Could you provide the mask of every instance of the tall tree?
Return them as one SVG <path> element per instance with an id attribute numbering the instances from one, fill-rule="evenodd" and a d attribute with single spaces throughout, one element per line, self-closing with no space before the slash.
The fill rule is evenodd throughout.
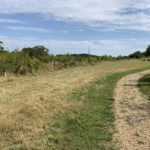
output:
<path id="1" fill-rule="evenodd" d="M 48 54 L 48 49 L 41 45 L 37 46 L 36 46 L 32 48 L 28 47 L 29 48 L 23 48 L 22 52 L 28 53 L 30 55 L 28 56 L 39 58 L 43 56 L 47 56 Z"/>
<path id="2" fill-rule="evenodd" d="M 3 43 L 4 42 L 0 41 L 0 52 L 3 52 L 4 50 Z"/>
<path id="3" fill-rule="evenodd" d="M 146 50 L 145 53 L 146 58 L 147 57 L 150 56 L 150 45 L 149 45 Z"/>

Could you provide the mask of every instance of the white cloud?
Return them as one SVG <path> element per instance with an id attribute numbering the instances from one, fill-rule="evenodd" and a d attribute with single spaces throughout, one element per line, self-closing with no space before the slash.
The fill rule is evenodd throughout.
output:
<path id="1" fill-rule="evenodd" d="M 26 13 L 36 13 L 41 14 L 45 17 L 49 17 L 53 16 L 54 19 L 60 20 L 73 21 L 83 23 L 89 26 L 95 26 L 99 28 L 101 27 L 110 28 L 111 30 L 118 29 L 130 29 L 143 30 L 150 31 L 150 2 L 149 0 L 141 0 L 143 1 L 135 0 L 111 0 L 107 1 L 101 0 L 50 0 L 1 0 L 0 3 L 0 14 Z M 149 13 L 145 13 L 145 10 L 149 12 Z M 132 13 L 128 12 L 132 11 Z"/>
<path id="2" fill-rule="evenodd" d="M 0 18 L 0 23 L 14 23 L 12 24 L 16 23 L 20 23 L 18 24 L 22 23 L 20 24 L 25 23 L 25 22 L 19 20 L 6 18 Z"/>
<path id="3" fill-rule="evenodd" d="M 17 26 L 7 26 L 8 29 L 12 30 L 16 30 L 27 31 L 40 32 L 48 32 L 50 31 L 42 28 L 31 27 Z"/>
<path id="4" fill-rule="evenodd" d="M 10 25 L 9 25 L 5 27 L 8 28 L 6 29 L 13 30 L 27 31 L 38 32 L 46 32 L 44 33 L 48 32 L 55 33 L 67 34 L 68 32 L 69 31 L 61 30 L 52 30 L 43 28 L 33 27 L 20 26 Z"/>
<path id="5" fill-rule="evenodd" d="M 126 55 L 131 53 L 137 50 L 145 50 L 146 47 L 144 46 L 149 44 L 149 41 L 144 39 L 139 40 L 135 39 L 131 39 L 113 40 L 95 40 L 85 41 L 87 40 L 81 41 L 77 41 L 53 40 L 44 40 L 33 38 L 23 37 L 25 38 L 12 38 L 4 36 L 0 36 L 0 42 L 1 40 L 3 41 L 6 48 L 11 49 L 27 47 L 38 45 L 43 45 L 50 49 L 50 52 L 54 54 L 74 53 L 88 53 L 88 48 L 90 48 L 90 50 L 91 54 L 102 55 L 106 55 L 104 54 L 116 56 L 119 55 Z"/>

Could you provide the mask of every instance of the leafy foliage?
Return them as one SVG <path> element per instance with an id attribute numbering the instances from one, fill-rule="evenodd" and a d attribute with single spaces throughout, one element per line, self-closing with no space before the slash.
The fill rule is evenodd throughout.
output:
<path id="1" fill-rule="evenodd" d="M 56 70 L 80 65 L 93 64 L 103 61 L 108 60 L 116 60 L 134 58 L 139 58 L 146 57 L 150 56 L 150 45 L 146 50 L 146 51 L 142 53 L 143 52 L 138 51 L 128 56 L 121 56 L 115 57 L 104 55 L 105 56 L 100 56 L 85 54 L 74 54 L 54 55 L 50 55 L 48 50 L 45 46 L 40 45 L 33 47 L 28 47 L 24 48 L 21 50 L 15 50 L 11 52 L 5 50 L 4 46 L 3 48 L 3 43 L 4 42 L 0 41 L 0 75 L 3 75 L 7 73 L 11 73 L 24 75 L 28 73 L 34 73 L 40 70 Z"/>
<path id="2" fill-rule="evenodd" d="M 39 67 L 41 62 L 37 59 L 35 58 L 31 59 L 29 56 L 29 55 L 19 52 L 11 52 L 13 53 L 9 53 L 1 55 L 0 60 L 0 71 L 2 75 L 5 72 L 13 73 L 17 74 L 21 74 L 24 75 L 22 74 L 32 73 L 37 70 L 38 70 Z"/>
<path id="3" fill-rule="evenodd" d="M 109 56 L 99 56 L 84 54 L 69 54 L 59 55 L 53 56 L 55 55 L 50 55 L 47 48 L 41 45 L 40 45 L 33 47 L 27 47 L 17 51 L 15 50 L 12 52 L 5 51 L 4 47 L 2 46 L 4 42 L 0 42 L 0 74 L 2 75 L 6 73 L 11 73 L 24 75 L 24 74 L 37 72 L 39 70 L 49 70 L 53 69 L 57 70 L 59 69 L 66 68 L 74 66 L 89 64 L 93 64 L 99 62 L 103 60 L 110 60 L 114 59 L 113 57 Z"/>
<path id="4" fill-rule="evenodd" d="M 129 55 L 129 58 L 139 58 L 146 57 L 150 57 L 150 45 L 149 45 L 146 50 L 147 51 L 143 52 L 137 51 L 132 54 Z"/>
<path id="5" fill-rule="evenodd" d="M 0 43 L 0 53 L 4 52 L 3 42 L 1 40 Z"/>
<path id="6" fill-rule="evenodd" d="M 145 52 L 145 56 L 148 57 L 150 56 L 150 45 L 149 45 Z"/>
<path id="7" fill-rule="evenodd" d="M 139 51 L 137 51 L 135 52 L 128 57 L 132 58 L 141 58 L 145 55 L 141 52 Z"/>

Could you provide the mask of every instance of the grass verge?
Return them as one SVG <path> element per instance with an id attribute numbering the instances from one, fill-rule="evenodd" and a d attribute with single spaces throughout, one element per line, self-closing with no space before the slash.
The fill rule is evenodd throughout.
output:
<path id="1" fill-rule="evenodd" d="M 143 94 L 147 95 L 147 96 L 150 101 L 150 74 L 146 75 L 139 80 L 139 84 L 138 85 Z"/>
<path id="2" fill-rule="evenodd" d="M 114 112 L 114 102 L 113 95 L 116 84 L 119 79 L 124 76 L 133 73 L 139 72 L 150 68 L 149 66 L 145 68 L 139 69 L 131 71 L 120 73 L 116 73 L 108 76 L 104 78 L 91 83 L 88 87 L 85 87 L 77 91 L 72 94 L 70 99 L 74 101 L 82 101 L 83 105 L 80 111 L 74 111 L 68 112 L 60 116 L 58 120 L 55 124 L 51 126 L 45 131 L 45 135 L 47 138 L 47 143 L 45 149 L 64 150 L 113 150 L 113 145 L 112 141 L 114 130 L 114 123 L 115 119 Z"/>

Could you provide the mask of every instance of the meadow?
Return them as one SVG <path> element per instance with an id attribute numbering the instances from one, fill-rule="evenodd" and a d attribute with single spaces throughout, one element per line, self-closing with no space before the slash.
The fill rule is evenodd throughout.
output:
<path id="1" fill-rule="evenodd" d="M 113 109 L 114 105 L 113 92 L 117 81 L 123 76 L 133 72 L 150 69 L 150 62 L 139 60 L 119 60 L 117 61 L 106 61 L 98 63 L 94 65 L 81 66 L 65 69 L 33 75 L 22 76 L 18 77 L 14 76 L 8 76 L 7 78 L 1 77 L 0 80 L 0 149 L 9 150 L 21 150 L 19 149 L 28 150 L 32 149 L 36 150 L 38 149 L 67 150 L 85 150 L 109 149 L 113 149 L 112 137 L 114 130 L 113 124 L 115 119 Z"/>

